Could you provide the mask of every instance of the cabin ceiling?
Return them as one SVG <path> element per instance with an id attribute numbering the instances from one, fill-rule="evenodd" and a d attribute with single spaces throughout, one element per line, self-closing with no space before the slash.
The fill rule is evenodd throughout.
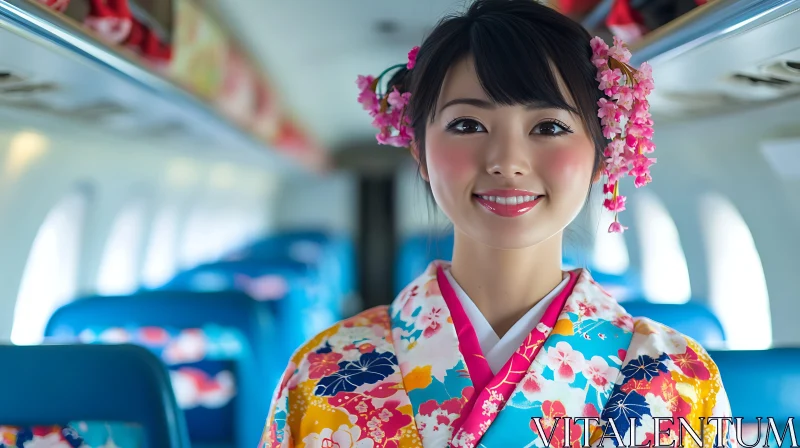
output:
<path id="1" fill-rule="evenodd" d="M 327 147 L 334 148 L 355 140 L 371 138 L 370 120 L 356 101 L 358 91 L 354 83 L 359 74 L 376 74 L 391 65 L 404 62 L 410 49 L 419 44 L 426 33 L 444 13 L 463 9 L 464 0 L 408 0 L 401 2 L 377 2 L 373 0 L 349 0 L 345 2 L 318 0 L 268 1 L 260 0 L 231 0 L 224 2 L 208 0 L 204 4 L 215 11 L 234 30 L 277 86 L 283 100 L 320 141 Z"/>
<path id="2" fill-rule="evenodd" d="M 465 0 L 407 0 L 403 2 L 377 2 L 373 0 L 350 0 L 346 2 L 332 2 L 324 0 L 296 0 L 283 2 L 258 0 L 230 0 L 226 2 L 206 1 L 228 25 L 233 27 L 257 60 L 267 69 L 286 102 L 315 136 L 327 147 L 334 148 L 356 141 L 369 141 L 372 134 L 368 119 L 356 101 L 357 90 L 353 82 L 359 74 L 375 74 L 392 64 L 403 62 L 409 49 L 419 44 L 426 33 L 443 14 L 464 9 Z M 653 62 L 657 86 L 652 102 L 653 114 L 672 120 L 712 113 L 727 112 L 760 103 L 786 99 L 800 92 L 800 70 L 788 86 L 756 85 L 747 80 L 728 81 L 736 72 L 757 76 L 773 76 L 761 71 L 760 64 L 781 54 L 800 59 L 800 15 L 797 11 L 797 2 L 787 8 L 784 1 L 784 7 L 759 17 L 726 37 L 681 54 L 658 58 Z M 720 3 L 735 4 L 734 0 L 715 0 Z"/>

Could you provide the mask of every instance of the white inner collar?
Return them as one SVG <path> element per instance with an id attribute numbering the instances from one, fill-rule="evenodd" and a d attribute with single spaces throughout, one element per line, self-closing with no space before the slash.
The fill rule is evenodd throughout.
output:
<path id="1" fill-rule="evenodd" d="M 566 272 L 564 278 L 560 284 L 535 305 L 521 318 L 515 323 L 503 337 L 499 338 L 485 317 L 478 308 L 452 276 L 449 267 L 443 271 L 455 292 L 476 333 L 482 351 L 492 371 L 496 375 L 543 317 L 545 311 L 554 298 L 562 291 L 568 282 L 569 276 Z"/>

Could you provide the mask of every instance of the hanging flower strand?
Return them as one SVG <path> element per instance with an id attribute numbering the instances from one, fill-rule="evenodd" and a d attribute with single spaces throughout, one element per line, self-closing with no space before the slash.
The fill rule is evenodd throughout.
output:
<path id="1" fill-rule="evenodd" d="M 654 88 L 652 69 L 645 61 L 637 71 L 629 65 L 631 54 L 621 39 L 614 37 L 614 45 L 610 48 L 599 36 L 591 40 L 592 62 L 598 68 L 597 81 L 605 96 L 598 101 L 598 116 L 601 120 L 604 136 L 610 141 L 604 151 L 605 163 L 604 170 L 605 182 L 603 192 L 606 197 L 603 204 L 606 209 L 614 213 L 614 221 L 607 231 L 611 233 L 622 233 L 626 228 L 618 221 L 618 213 L 625 210 L 626 197 L 619 193 L 619 181 L 627 175 L 634 177 L 634 183 L 637 189 L 651 182 L 650 167 L 657 160 L 646 156 L 656 148 L 653 142 L 653 121 L 650 114 L 647 97 Z"/>
<path id="2" fill-rule="evenodd" d="M 375 135 L 379 144 L 401 147 L 409 147 L 413 139 L 413 131 L 409 118 L 405 113 L 411 94 L 409 92 L 401 93 L 393 87 L 391 92 L 378 93 L 382 78 L 394 70 L 405 67 L 410 70 L 414 68 L 419 48 L 415 47 L 409 52 L 407 64 L 399 64 L 388 68 L 377 77 L 359 75 L 356 82 L 360 92 L 357 100 L 373 118 L 372 125 L 380 131 Z"/>

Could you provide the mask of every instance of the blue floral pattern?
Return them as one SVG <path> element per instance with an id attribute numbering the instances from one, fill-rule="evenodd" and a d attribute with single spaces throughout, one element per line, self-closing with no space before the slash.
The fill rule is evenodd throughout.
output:
<path id="1" fill-rule="evenodd" d="M 664 362 L 670 358 L 667 354 L 663 353 L 656 359 L 646 355 L 640 356 L 636 359 L 631 360 L 628 364 L 624 366 L 621 370 L 626 380 L 634 379 L 650 381 L 661 373 L 668 373 L 669 369 Z"/>
<path id="2" fill-rule="evenodd" d="M 351 392 L 360 386 L 367 384 L 374 384 L 386 378 L 393 373 L 397 367 L 397 357 L 391 353 L 383 353 L 371 352 L 362 354 L 358 361 L 344 361 L 339 364 L 339 371 L 321 379 L 315 390 L 315 394 L 321 396 L 333 396 L 340 392 Z"/>

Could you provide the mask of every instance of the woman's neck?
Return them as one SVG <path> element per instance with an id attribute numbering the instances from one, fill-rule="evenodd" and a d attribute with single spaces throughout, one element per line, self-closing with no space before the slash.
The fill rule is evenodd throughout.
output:
<path id="1" fill-rule="evenodd" d="M 555 235 L 533 247 L 516 250 L 504 250 L 489 247 L 473 240 L 456 230 L 451 271 L 452 276 L 483 314 L 498 336 L 501 337 L 529 310 L 563 281 L 561 239 L 561 235 Z"/>

